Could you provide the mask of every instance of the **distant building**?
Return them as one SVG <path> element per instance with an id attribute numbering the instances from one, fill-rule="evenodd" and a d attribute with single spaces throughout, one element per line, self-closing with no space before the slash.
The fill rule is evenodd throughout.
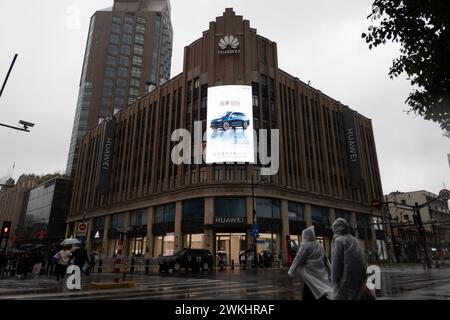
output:
<path id="1" fill-rule="evenodd" d="M 50 243 L 64 238 L 65 232 L 65 223 L 70 206 L 70 199 L 72 191 L 72 180 L 62 177 L 56 177 L 38 186 L 30 191 L 26 209 L 25 219 L 23 228 L 20 233 L 25 242 L 37 242 Z"/>
<path id="2" fill-rule="evenodd" d="M 389 204 L 389 209 L 392 216 L 392 222 L 398 250 L 398 254 L 401 261 L 418 261 L 422 248 L 413 213 L 408 206 L 414 206 L 416 202 L 420 205 L 438 197 L 436 194 L 423 190 L 408 192 L 393 192 L 386 196 L 388 202 L 394 202 L 399 204 Z M 420 210 L 422 222 L 426 231 L 426 240 L 428 249 L 430 254 L 434 254 L 439 249 L 446 251 L 450 248 L 450 214 L 448 202 L 440 199 L 433 202 L 426 207 Z"/>
<path id="3" fill-rule="evenodd" d="M 15 236 L 17 236 L 17 230 L 23 223 L 25 215 L 29 192 L 30 189 L 36 186 L 37 177 L 33 175 L 21 175 L 16 184 L 13 179 L 8 180 L 0 190 L 0 226 L 6 221 L 11 221 L 11 230 L 10 234 L 11 242 L 8 242 L 11 244 Z"/>
<path id="4" fill-rule="evenodd" d="M 70 175 L 76 167 L 79 150 L 79 143 L 87 131 L 97 126 L 100 120 L 112 115 L 134 103 L 148 91 L 146 82 L 149 81 L 157 85 L 161 84 L 170 79 L 173 35 L 170 14 L 171 10 L 169 0 L 114 0 L 113 6 L 96 12 L 91 19 L 84 60 L 69 152 L 66 172 Z"/>

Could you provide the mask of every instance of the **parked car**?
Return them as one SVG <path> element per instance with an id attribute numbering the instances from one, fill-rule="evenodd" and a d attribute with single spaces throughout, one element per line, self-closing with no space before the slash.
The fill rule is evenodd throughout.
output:
<path id="1" fill-rule="evenodd" d="M 203 249 L 184 249 L 170 256 L 166 256 L 158 257 L 159 269 L 160 272 L 167 272 L 171 273 L 180 271 L 182 269 L 190 269 L 195 272 L 199 270 L 208 271 L 212 270 L 213 256 L 209 250 Z"/>
<path id="2" fill-rule="evenodd" d="M 250 120 L 246 114 L 241 112 L 236 112 L 228 111 L 219 118 L 215 119 L 211 121 L 210 127 L 214 130 L 220 129 L 227 130 L 231 128 L 235 128 L 242 127 L 245 131 L 250 124 Z"/>

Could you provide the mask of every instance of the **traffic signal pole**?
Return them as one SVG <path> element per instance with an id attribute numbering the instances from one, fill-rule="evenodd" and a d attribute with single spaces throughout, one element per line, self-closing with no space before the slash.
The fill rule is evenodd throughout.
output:
<path id="1" fill-rule="evenodd" d="M 0 237 L 0 249 L 1 251 L 1 246 L 3 242 L 3 239 L 6 239 L 3 251 L 4 253 L 5 254 L 6 254 L 9 237 L 11 229 L 11 221 L 4 221 L 2 227 Z"/>
<path id="2" fill-rule="evenodd" d="M 429 258 L 428 250 L 426 240 L 426 233 L 421 217 L 420 208 L 417 202 L 415 202 L 414 211 L 416 215 L 418 232 L 422 239 L 425 263 L 429 269 L 432 268 L 430 259 Z"/>

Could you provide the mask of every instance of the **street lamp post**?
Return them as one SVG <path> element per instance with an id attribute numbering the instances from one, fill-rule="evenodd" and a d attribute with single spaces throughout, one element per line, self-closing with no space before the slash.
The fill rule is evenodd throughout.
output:
<path id="1" fill-rule="evenodd" d="M 391 234 L 391 240 L 393 249 L 394 259 L 395 257 L 395 262 L 397 262 L 399 261 L 397 253 L 397 244 L 395 236 L 394 231 L 392 224 L 392 215 L 391 215 L 389 206 L 388 202 L 388 198 L 386 195 L 385 204 L 385 208 L 387 208 L 388 218 Z"/>
<path id="2" fill-rule="evenodd" d="M 34 123 L 29 122 L 21 120 L 18 123 L 24 127 L 22 128 L 1 123 L 0 122 L 0 126 L 12 129 L 26 132 L 30 132 L 29 129 L 30 128 L 34 126 Z M 0 90 L 0 97 L 1 97 L 8 81 L 9 77 L 17 59 L 18 55 L 19 54 L 15 54 L 12 62 L 8 71 L 5 79 Z"/>
<path id="3" fill-rule="evenodd" d="M 252 177 L 251 181 L 252 195 L 252 207 L 253 229 L 257 224 L 257 217 L 256 213 L 255 196 L 254 187 L 258 185 L 263 182 L 266 182 L 267 180 L 263 179 L 255 184 L 253 174 Z M 257 236 L 255 232 L 253 232 L 253 252 L 255 267 L 257 266 Z"/>
<path id="4" fill-rule="evenodd" d="M 432 224 L 432 228 L 434 236 L 435 245 L 436 251 L 436 257 L 435 261 L 436 265 L 434 265 L 438 268 L 440 267 L 439 262 L 439 246 L 437 234 L 437 229 L 435 223 L 438 220 L 434 219 L 430 219 L 430 220 Z"/>

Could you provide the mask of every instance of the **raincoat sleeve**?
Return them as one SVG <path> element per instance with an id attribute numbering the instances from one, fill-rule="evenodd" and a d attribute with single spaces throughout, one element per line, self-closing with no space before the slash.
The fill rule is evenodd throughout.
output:
<path id="1" fill-rule="evenodd" d="M 308 248 L 305 246 L 300 246 L 300 247 L 292 264 L 288 272 L 288 275 L 293 276 L 295 275 L 296 271 L 297 268 L 305 263 L 308 257 Z"/>
<path id="2" fill-rule="evenodd" d="M 340 282 L 343 270 L 344 264 L 344 248 L 343 244 L 339 239 L 335 239 L 333 242 L 332 246 L 331 263 L 332 263 L 331 270 L 331 284 L 333 288 L 334 288 L 338 287 Z"/>

